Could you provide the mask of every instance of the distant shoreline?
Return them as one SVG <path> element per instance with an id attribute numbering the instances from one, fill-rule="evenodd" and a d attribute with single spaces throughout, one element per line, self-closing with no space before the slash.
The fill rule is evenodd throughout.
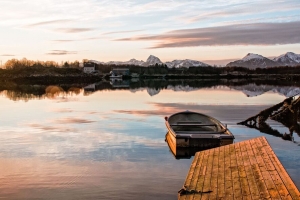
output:
<path id="1" fill-rule="evenodd" d="M 121 80 L 128 81 L 135 80 L 133 81 L 153 80 L 157 80 L 174 81 L 178 80 L 193 81 L 223 81 L 239 80 L 252 81 L 268 81 L 272 82 L 281 81 L 289 81 L 300 82 L 300 74 L 200 74 L 194 75 L 188 74 L 184 75 L 172 74 L 165 75 L 155 74 L 151 75 L 147 74 L 143 74 L 138 78 L 133 78 L 130 76 L 124 76 Z M 87 74 L 81 73 L 83 74 L 71 75 L 44 75 L 24 76 L 18 75 L 5 77 L 0 75 L 0 82 L 3 86 L 3 83 L 28 84 L 48 85 L 55 84 L 89 84 L 97 82 L 106 81 L 115 81 L 112 79 L 106 78 L 102 75 L 97 75 Z"/>

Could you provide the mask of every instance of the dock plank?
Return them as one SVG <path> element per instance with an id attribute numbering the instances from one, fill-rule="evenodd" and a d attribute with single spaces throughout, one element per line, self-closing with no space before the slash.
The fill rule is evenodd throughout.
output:
<path id="1" fill-rule="evenodd" d="M 267 151 L 270 158 L 275 167 L 278 174 L 281 178 L 281 179 L 284 183 L 284 185 L 293 199 L 300 199 L 300 194 L 298 189 L 286 171 L 279 160 L 274 152 L 267 141 L 266 138 L 259 138 L 262 142 Z"/>
<path id="2" fill-rule="evenodd" d="M 217 196 L 220 200 L 225 198 L 225 165 L 225 148 L 219 148 L 218 167 L 218 176 L 217 185 L 215 186 L 217 189 Z"/>
<path id="3" fill-rule="evenodd" d="M 266 162 L 263 158 L 262 156 L 263 146 L 262 147 L 259 143 L 259 140 L 253 141 L 255 140 L 251 140 L 250 142 L 253 150 L 260 170 L 262 175 L 262 179 L 264 180 L 265 184 L 270 195 L 271 199 L 280 199 L 280 196 L 274 183 L 271 177 L 269 172 L 267 171 L 265 163 Z"/>
<path id="4" fill-rule="evenodd" d="M 201 175 L 201 179 L 199 179 L 196 187 L 195 190 L 200 192 L 195 193 L 193 197 L 193 199 L 201 199 L 202 196 L 206 196 L 209 195 L 210 187 L 210 179 L 212 174 L 211 173 L 213 157 L 213 153 L 214 149 L 209 149 L 207 153 L 208 153 L 207 158 L 207 164 L 201 169 L 203 169 Z"/>
<path id="5" fill-rule="evenodd" d="M 240 153 L 241 159 L 243 163 L 245 170 L 245 171 L 249 185 L 249 189 L 251 194 L 251 198 L 254 200 L 258 200 L 260 199 L 260 195 L 257 183 L 256 182 L 252 166 L 251 165 L 250 158 L 248 152 L 248 151 L 252 151 L 252 149 L 249 142 L 246 142 L 244 146 L 239 143 L 236 145 L 240 146 L 241 151 Z"/>
<path id="6" fill-rule="evenodd" d="M 219 148 L 215 148 L 214 151 L 213 157 L 213 161 L 212 166 L 216 166 L 217 167 L 212 167 L 212 172 L 211 185 L 210 190 L 213 191 L 206 196 L 203 196 L 203 199 L 216 199 L 218 195 L 218 181 L 219 159 Z"/>
<path id="7" fill-rule="evenodd" d="M 249 198 L 249 200 L 253 199 L 251 197 L 250 189 L 247 177 L 246 166 L 244 163 L 242 155 L 242 149 L 240 145 L 238 144 L 237 144 L 233 147 L 235 147 L 237 162 L 239 172 L 239 176 L 241 184 L 240 183 L 241 187 L 242 195 L 243 199 L 248 200 Z M 248 175 L 249 177 L 249 174 Z"/>
<path id="8" fill-rule="evenodd" d="M 265 137 L 260 137 L 249 140 L 212 149 L 203 151 L 197 152 L 191 166 L 183 187 L 185 191 L 178 195 L 178 199 L 183 200 L 202 199 L 200 200 L 213 199 L 223 200 L 232 199 L 300 199 L 300 195 L 299 191 L 273 151 Z"/>
<path id="9" fill-rule="evenodd" d="M 199 172 L 202 166 L 203 161 L 204 161 L 206 165 L 206 162 L 204 160 L 204 154 L 196 154 L 195 157 L 199 157 L 198 158 L 194 164 L 194 169 L 190 178 L 189 183 L 188 181 L 184 184 L 184 188 L 186 188 L 188 190 L 195 190 L 196 184 L 199 177 Z M 193 196 L 191 195 L 187 195 L 185 199 L 185 200 L 189 200 L 193 198 Z"/>
<path id="10" fill-rule="evenodd" d="M 233 187 L 231 171 L 230 162 L 230 153 L 229 144 L 228 146 L 224 146 L 225 152 L 225 166 L 224 164 L 225 170 L 225 194 L 224 199 L 233 199 Z"/>
<path id="11" fill-rule="evenodd" d="M 267 150 L 266 152 L 266 148 L 262 148 L 262 150 L 261 154 L 265 161 L 266 168 L 270 175 L 273 180 L 274 184 L 275 184 L 279 194 L 281 198 L 286 199 L 292 199 L 288 191 L 284 186 L 284 184 L 279 174 L 278 174 L 273 162 L 272 162 L 270 157 L 269 156 Z M 261 146 L 267 145 L 263 142 L 265 141 L 258 140 L 258 144 L 259 142 Z"/>
<path id="12" fill-rule="evenodd" d="M 230 163 L 233 185 L 233 191 L 234 199 L 242 199 L 242 188 L 241 183 L 240 176 L 239 172 L 236 158 L 235 149 L 233 145 L 229 145 L 230 153 L 230 157 L 231 163 Z M 228 154 L 227 156 L 229 156 Z"/>
<path id="13" fill-rule="evenodd" d="M 257 162 L 255 157 L 253 149 L 251 145 L 252 145 L 250 141 L 249 141 L 244 142 L 249 144 L 250 145 L 246 145 L 247 151 L 249 158 L 250 163 L 252 168 L 252 172 L 256 182 L 256 184 L 259 190 L 260 199 L 271 199 L 270 195 L 268 191 L 260 170 Z M 241 143 L 240 145 L 242 145 Z"/>

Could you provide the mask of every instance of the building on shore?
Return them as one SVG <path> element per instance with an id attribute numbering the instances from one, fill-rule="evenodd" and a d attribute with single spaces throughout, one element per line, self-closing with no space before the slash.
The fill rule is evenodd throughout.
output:
<path id="1" fill-rule="evenodd" d="M 122 76 L 126 75 L 130 75 L 130 72 L 128 68 L 114 68 L 111 70 L 111 74 L 114 74 L 116 76 L 122 75 Z"/>
<path id="2" fill-rule="evenodd" d="M 94 73 L 96 70 L 96 64 L 92 62 L 84 62 L 83 65 L 83 72 L 86 73 Z"/>

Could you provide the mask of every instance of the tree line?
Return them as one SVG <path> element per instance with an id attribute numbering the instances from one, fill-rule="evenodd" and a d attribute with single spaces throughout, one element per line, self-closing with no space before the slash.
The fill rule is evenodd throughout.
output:
<path id="1" fill-rule="evenodd" d="M 188 75 L 191 74 L 195 75 L 200 74 L 212 74 L 216 75 L 227 74 L 270 74 L 300 74 L 300 66 L 295 66 L 291 67 L 287 66 L 267 68 L 262 68 L 250 69 L 242 67 L 225 67 L 207 66 L 203 67 L 175 68 L 169 68 L 164 64 L 158 64 L 146 67 L 133 65 L 114 65 L 93 63 L 97 71 L 101 73 L 106 74 L 110 72 L 114 68 L 125 68 L 129 69 L 130 73 L 136 73 L 141 75 L 164 74 Z M 49 75 L 56 74 L 60 74 L 65 75 L 74 73 L 77 74 L 83 73 L 82 68 L 79 61 L 58 63 L 54 61 L 35 61 L 24 58 L 20 60 L 16 59 L 8 60 L 4 65 L 4 69 L 0 69 L 0 74 L 9 74 L 14 75 L 21 74 L 25 76 L 35 74 L 45 74 Z M 87 63 L 87 58 L 82 61 Z"/>
<path id="2" fill-rule="evenodd" d="M 16 69 L 32 67 L 48 67 L 73 68 L 79 68 L 79 61 L 69 62 L 70 61 L 64 62 L 63 61 L 60 65 L 58 62 L 52 61 L 42 61 L 36 60 L 38 61 L 30 60 L 24 58 L 19 60 L 17 59 L 11 59 L 6 62 L 3 67 L 5 68 L 3 69 Z"/>

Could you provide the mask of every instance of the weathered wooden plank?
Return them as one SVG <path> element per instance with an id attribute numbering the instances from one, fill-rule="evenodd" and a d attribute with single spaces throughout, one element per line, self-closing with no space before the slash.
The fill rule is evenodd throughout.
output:
<path id="1" fill-rule="evenodd" d="M 267 170 L 270 174 L 270 175 L 273 180 L 274 184 L 275 184 L 279 194 L 283 199 L 292 199 L 287 189 L 284 185 L 283 181 L 279 175 L 275 167 L 273 161 L 272 163 L 270 156 L 268 155 L 272 153 L 267 151 L 265 147 L 269 144 L 266 144 L 258 138 L 257 141 L 257 143 L 264 147 L 262 150 L 261 154 L 265 162 L 265 165 Z"/>
<path id="2" fill-rule="evenodd" d="M 208 161 L 209 155 L 209 151 L 203 151 L 205 152 L 201 152 L 203 153 L 203 158 L 204 156 L 203 161 L 201 167 L 197 173 L 198 173 L 198 178 L 193 184 L 191 188 L 195 191 L 201 191 L 203 190 L 203 186 L 204 178 L 206 174 L 206 172 Z M 188 200 L 196 199 L 195 198 L 195 194 L 190 194 Z"/>
<path id="3" fill-rule="evenodd" d="M 186 180 L 184 184 L 184 187 L 186 187 L 190 186 L 192 180 L 194 176 L 195 168 L 196 170 L 196 165 L 199 165 L 199 163 L 202 163 L 203 156 L 204 155 L 200 153 L 196 153 L 190 168 L 190 170 L 187 176 Z"/>
<path id="4" fill-rule="evenodd" d="M 207 159 L 205 159 L 205 156 L 206 152 L 198 152 L 196 155 L 199 157 L 197 162 L 194 168 L 195 168 L 193 176 L 191 181 L 189 185 L 185 185 L 185 187 L 188 191 L 195 190 L 197 185 L 198 179 L 202 177 L 198 175 L 200 173 L 202 168 L 206 165 L 207 161 Z M 193 194 L 189 194 L 184 197 L 186 198 L 184 199 L 189 200 L 193 199 Z M 200 157 L 201 159 L 201 160 L 199 159 Z"/>
<path id="5" fill-rule="evenodd" d="M 220 148 L 219 149 L 218 171 L 218 178 L 217 182 L 218 182 L 216 186 L 217 188 L 217 196 L 220 200 L 225 198 L 225 159 L 224 152 L 225 154 L 225 149 L 226 148 L 222 147 Z"/>
<path id="6" fill-rule="evenodd" d="M 298 188 L 297 188 L 288 174 L 281 163 L 272 149 L 267 141 L 265 137 L 261 138 L 259 138 L 262 142 L 267 151 L 272 163 L 274 164 L 274 168 L 275 167 L 278 174 L 281 178 L 284 183 L 285 188 L 286 187 L 290 194 L 293 200 L 294 199 L 300 199 L 300 194 Z"/>
<path id="7" fill-rule="evenodd" d="M 246 200 L 249 199 L 251 200 L 251 195 L 248 181 L 247 177 L 247 173 L 246 172 L 245 167 L 242 156 L 242 151 L 241 147 L 238 142 L 235 146 L 234 144 L 237 160 L 237 162 L 239 173 L 240 182 L 241 186 L 242 198 Z"/>
<path id="8" fill-rule="evenodd" d="M 211 186 L 210 189 L 212 192 L 202 198 L 203 199 L 217 199 L 218 193 L 218 181 L 219 177 L 218 176 L 219 164 L 220 148 L 216 148 L 214 149 L 213 158 L 212 169 L 211 184 L 210 182 Z"/>
<path id="9" fill-rule="evenodd" d="M 274 182 L 270 174 L 267 170 L 266 164 L 265 161 L 262 156 L 263 149 L 264 147 L 260 144 L 258 139 L 256 139 L 254 144 L 253 145 L 254 148 L 256 145 L 255 151 L 257 152 L 256 157 L 257 162 L 258 160 L 259 167 L 262 174 L 268 190 L 270 195 L 272 199 L 280 199 L 280 195 Z"/>
<path id="10" fill-rule="evenodd" d="M 252 167 L 250 162 L 250 158 L 248 154 L 248 151 L 252 151 L 252 149 L 249 142 L 244 142 L 243 144 L 239 143 L 236 144 L 240 146 L 241 153 L 240 151 L 240 157 L 244 166 L 247 179 L 249 185 L 249 189 L 251 194 L 251 198 L 254 200 L 258 200 L 260 199 L 260 195 L 259 191 L 255 178 Z"/>
<path id="11" fill-rule="evenodd" d="M 229 145 L 230 153 L 230 157 L 231 163 L 230 168 L 231 166 L 231 170 L 233 185 L 233 191 L 234 199 L 242 199 L 241 183 L 240 178 L 239 171 L 238 169 L 235 151 L 235 149 L 234 145 Z"/>
<path id="12" fill-rule="evenodd" d="M 252 144 L 249 139 L 249 141 L 247 141 L 245 142 L 250 144 L 246 146 L 248 151 L 247 151 L 249 158 L 250 163 L 252 167 L 252 171 L 257 184 L 257 186 L 259 190 L 260 195 L 260 199 L 271 199 L 269 192 L 265 183 L 257 162 L 256 159 L 253 149 Z"/>
<path id="13" fill-rule="evenodd" d="M 264 181 L 270 196 L 273 199 L 280 199 L 280 196 L 274 183 L 269 173 L 266 168 L 265 163 L 261 155 L 263 146 L 259 145 L 257 139 L 253 139 L 255 140 L 250 140 L 251 145 L 253 150 L 260 170 L 262 175 L 262 180 Z"/>
<path id="14" fill-rule="evenodd" d="M 185 182 L 183 188 L 185 188 L 189 189 L 191 186 L 192 180 L 196 179 L 198 175 L 198 174 L 195 173 L 196 169 L 197 168 L 202 165 L 201 164 L 203 159 L 203 154 L 199 152 L 197 153 L 196 153 L 193 161 L 191 165 L 190 170 L 188 174 Z M 180 198 L 180 199 L 185 200 L 187 199 L 187 195 L 185 195 Z"/>
<path id="15" fill-rule="evenodd" d="M 225 150 L 225 195 L 224 199 L 233 199 L 233 187 L 231 171 L 230 162 L 230 154 L 229 145 L 223 147 Z"/>
<path id="16" fill-rule="evenodd" d="M 209 195 L 211 191 L 210 186 L 212 174 L 212 170 L 213 164 L 212 166 L 213 161 L 213 157 L 214 149 L 209 149 L 211 150 L 207 150 L 208 156 L 207 154 L 208 159 L 206 167 L 205 165 L 202 174 L 202 180 L 198 180 L 200 181 L 197 183 L 196 191 L 198 191 L 199 192 L 195 193 L 193 198 L 194 200 L 198 199 L 202 199 L 204 197 Z M 199 183 L 199 187 L 198 185 Z"/>

